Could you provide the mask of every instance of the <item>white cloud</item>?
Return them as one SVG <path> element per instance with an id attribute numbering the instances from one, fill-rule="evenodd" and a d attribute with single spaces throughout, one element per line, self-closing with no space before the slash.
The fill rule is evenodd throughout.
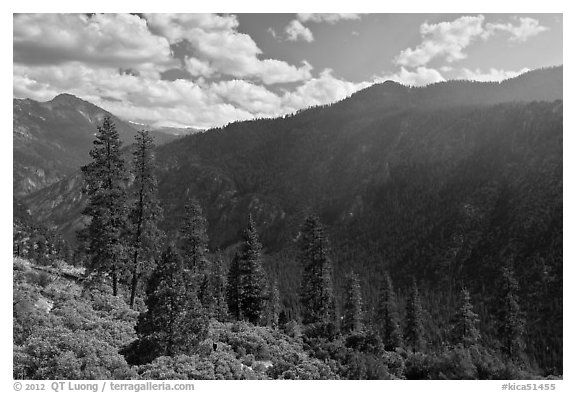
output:
<path id="1" fill-rule="evenodd" d="M 352 83 L 334 77 L 330 70 L 324 70 L 317 78 L 311 78 L 312 67 L 306 60 L 296 66 L 276 59 L 261 59 L 262 52 L 250 36 L 237 32 L 238 22 L 235 16 L 202 14 L 184 15 L 157 14 L 140 17 L 120 14 L 87 16 L 45 14 L 14 16 L 13 97 L 46 101 L 61 93 L 70 93 L 95 104 L 127 120 L 155 126 L 190 126 L 204 128 L 222 125 L 232 121 L 281 115 L 314 105 L 329 103 L 343 98 L 371 83 Z M 184 67 L 194 79 L 163 80 L 160 73 L 176 65 Z M 181 61 L 173 58 L 170 48 L 172 44 L 184 45 L 189 55 Z M 265 86 L 285 82 L 301 82 L 295 87 L 271 91 Z"/>
<path id="2" fill-rule="evenodd" d="M 190 126 L 202 128 L 224 125 L 233 121 L 251 119 L 257 117 L 271 117 L 281 115 L 314 105 L 325 104 L 342 99 L 354 92 L 369 85 L 369 82 L 355 83 L 342 80 L 333 76 L 330 70 L 324 70 L 319 77 L 311 79 L 290 91 L 283 91 L 278 94 L 269 90 L 264 86 L 244 80 L 209 82 L 202 78 L 195 81 L 179 79 L 172 81 L 121 73 L 116 68 L 94 68 L 78 63 L 68 63 L 63 65 L 45 66 L 41 67 L 21 65 L 14 65 L 14 75 L 13 96 L 21 98 L 25 97 L 43 101 L 49 100 L 59 93 L 68 92 L 97 105 L 125 119 L 155 126 Z"/>
<path id="3" fill-rule="evenodd" d="M 111 66 L 137 69 L 153 63 L 159 70 L 176 64 L 172 58 L 168 40 L 153 34 L 148 30 L 146 22 L 137 16 L 126 14 L 96 14 L 91 17 L 81 14 L 18 14 L 13 17 L 13 31 L 14 63 L 43 65 L 58 64 L 75 61 L 98 66 Z"/>
<path id="4" fill-rule="evenodd" d="M 342 20 L 357 20 L 361 18 L 361 14 L 355 13 L 297 13 L 297 19 L 303 23 L 310 22 L 315 22 L 320 23 L 325 22 L 330 24 L 334 24 Z"/>
<path id="5" fill-rule="evenodd" d="M 293 20 L 286 26 L 285 31 L 287 35 L 287 39 L 290 41 L 297 41 L 302 40 L 308 42 L 315 41 L 311 30 L 304 26 L 299 20 Z"/>
<path id="6" fill-rule="evenodd" d="M 221 81 L 210 86 L 211 91 L 218 95 L 224 101 L 229 102 L 251 113 L 256 117 L 272 116 L 278 114 L 281 107 L 281 98 L 264 87 L 242 80 L 233 80 L 231 81 Z"/>
<path id="7" fill-rule="evenodd" d="M 185 39 L 189 42 L 194 59 L 186 63 L 187 67 L 193 67 L 190 71 L 193 75 L 199 72 L 192 66 L 200 63 L 209 64 L 211 71 L 203 70 L 202 74 L 227 75 L 239 78 L 257 78 L 266 84 L 296 82 L 306 80 L 311 77 L 310 72 L 312 68 L 308 63 L 304 63 L 299 67 L 274 59 L 260 59 L 261 50 L 249 35 L 240 33 L 236 30 L 238 23 L 235 16 L 204 15 L 200 17 L 195 14 L 152 14 L 146 16 L 151 29 L 168 38 L 171 43 L 178 43 Z"/>
<path id="8" fill-rule="evenodd" d="M 518 71 L 512 71 L 500 70 L 492 68 L 487 72 L 482 72 L 480 69 L 472 70 L 465 68 L 458 71 L 454 79 L 462 79 L 478 81 L 482 82 L 493 81 L 500 81 L 512 78 L 531 70 L 528 68 L 524 68 Z"/>
<path id="9" fill-rule="evenodd" d="M 487 23 L 486 26 L 487 30 L 492 32 L 497 31 L 503 31 L 511 34 L 509 41 L 523 42 L 530 38 L 550 29 L 539 24 L 539 21 L 533 18 L 527 17 L 513 17 L 513 22 L 518 22 L 517 25 L 510 23 Z"/>
<path id="10" fill-rule="evenodd" d="M 484 15 L 478 16 L 464 16 L 450 22 L 443 22 L 436 24 L 430 24 L 426 22 L 420 26 L 420 32 L 424 40 L 415 49 L 409 48 L 402 51 L 395 59 L 396 64 L 409 67 L 417 67 L 424 66 L 434 58 L 441 57 L 450 62 L 454 62 L 466 58 L 466 54 L 462 51 L 476 39 L 481 37 L 486 38 L 485 30 L 482 25 L 484 21 Z"/>
<path id="11" fill-rule="evenodd" d="M 424 66 L 434 59 L 439 58 L 451 63 L 465 59 L 468 55 L 463 51 L 477 39 L 487 39 L 500 31 L 510 33 L 510 41 L 522 42 L 548 29 L 547 27 L 540 25 L 538 20 L 527 17 L 511 17 L 515 23 L 484 23 L 485 18 L 482 14 L 477 16 L 464 16 L 449 22 L 443 22 L 435 24 L 423 23 L 420 27 L 422 42 L 414 48 L 408 48 L 402 51 L 394 60 L 397 65 L 409 67 L 417 67 Z"/>
<path id="12" fill-rule="evenodd" d="M 403 67 L 402 66 L 400 71 L 392 74 L 381 75 L 376 78 L 376 82 L 382 82 L 390 80 L 409 86 L 421 86 L 437 82 L 445 81 L 446 80 L 440 72 L 434 69 L 423 67 L 417 67 L 415 71 L 410 71 Z"/>
<path id="13" fill-rule="evenodd" d="M 286 109 L 285 113 L 292 112 L 300 108 L 331 103 L 345 98 L 358 90 L 368 87 L 373 82 L 365 82 L 355 83 L 339 79 L 334 77 L 331 69 L 324 69 L 318 78 L 314 78 L 297 87 L 294 91 L 285 93 L 282 98 Z"/>

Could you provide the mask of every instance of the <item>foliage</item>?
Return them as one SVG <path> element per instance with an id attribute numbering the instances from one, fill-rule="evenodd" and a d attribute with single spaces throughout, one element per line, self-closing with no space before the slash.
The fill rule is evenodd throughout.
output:
<path id="1" fill-rule="evenodd" d="M 307 218 L 301 227 L 301 237 L 299 241 L 299 261 L 304 270 L 303 272 L 301 292 L 302 320 L 304 324 L 320 325 L 320 330 L 334 330 L 330 326 L 336 324 L 336 314 L 334 293 L 332 281 L 332 268 L 331 261 L 328 255 L 328 245 L 324 230 L 317 216 L 312 215 Z"/>
<path id="2" fill-rule="evenodd" d="M 463 287 L 461 294 L 460 304 L 455 316 L 453 330 L 452 332 L 454 341 L 459 344 L 461 344 L 465 347 L 469 347 L 478 343 L 480 335 L 477 325 L 479 320 L 478 315 L 474 313 L 470 299 L 470 293 Z"/>
<path id="3" fill-rule="evenodd" d="M 81 238 L 86 242 L 86 247 L 90 260 L 88 266 L 89 270 L 100 276 L 110 275 L 112 279 L 113 293 L 117 296 L 119 277 L 124 268 L 125 244 L 122 238 L 127 229 L 127 174 L 124 160 L 120 151 L 122 144 L 114 123 L 110 117 L 105 117 L 103 123 L 97 127 L 98 131 L 93 148 L 90 152 L 91 162 L 81 168 L 85 186 L 83 190 L 89 197 L 89 201 L 82 214 L 90 218 L 90 222 L 81 234 Z"/>
<path id="4" fill-rule="evenodd" d="M 509 266 L 504 266 L 502 269 L 501 286 L 502 290 L 499 299 L 497 328 L 504 352 L 508 357 L 517 358 L 523 353 L 525 345 L 523 338 L 524 333 L 525 321 L 519 305 L 519 301 L 517 296 L 518 284 L 512 270 Z"/>
<path id="5" fill-rule="evenodd" d="M 259 241 L 257 232 L 252 217 L 250 217 L 248 226 L 243 235 L 243 242 L 240 249 L 238 259 L 238 305 L 240 309 L 241 318 L 256 324 L 266 323 L 266 307 L 268 295 L 267 290 L 268 284 L 266 276 L 262 266 L 261 245 Z"/>
<path id="6" fill-rule="evenodd" d="M 416 284 L 415 280 L 412 285 L 406 307 L 406 314 L 404 340 L 407 346 L 414 352 L 422 350 L 424 346 L 424 336 L 423 315 L 420 297 L 417 284 Z M 422 358 L 415 358 L 415 362 L 419 364 L 421 359 Z"/>
<path id="7" fill-rule="evenodd" d="M 342 333 L 353 333 L 361 331 L 363 328 L 363 308 L 362 297 L 360 283 L 358 275 L 352 272 L 347 278 L 347 285 L 345 291 L 345 299 L 343 312 Z"/>
<path id="8" fill-rule="evenodd" d="M 202 312 L 201 306 L 194 293 L 190 295 L 187 290 L 182 259 L 172 244 L 163 253 L 156 269 L 149 280 L 146 292 L 146 301 L 147 311 L 140 315 L 136 329 L 141 342 L 136 346 L 136 350 L 141 349 L 147 349 L 148 353 L 143 353 L 144 359 L 188 353 L 206 336 L 207 321 Z M 137 355 L 134 355 L 134 363 L 140 363 Z"/>
<path id="9" fill-rule="evenodd" d="M 24 277 L 26 266 L 15 264 L 14 297 L 14 378 L 25 379 L 132 379 L 137 375 L 118 352 L 118 348 L 134 339 L 133 327 L 136 320 L 136 314 L 119 298 L 97 289 L 83 292 L 74 284 L 70 287 L 54 279 L 45 289 L 33 282 L 27 282 Z"/>
<path id="10" fill-rule="evenodd" d="M 154 142 L 149 132 L 144 130 L 137 133 L 136 138 L 136 144 L 133 154 L 133 170 L 134 180 L 133 191 L 135 200 L 129 214 L 130 222 L 129 246 L 131 253 L 131 291 L 129 305 L 133 308 L 139 281 L 149 276 L 152 270 L 157 256 L 162 234 L 158 227 L 158 223 L 161 219 L 162 211 L 157 196 L 157 183 L 153 172 L 155 171 L 153 151 L 155 147 Z"/>
<path id="11" fill-rule="evenodd" d="M 184 215 L 180 229 L 180 247 L 186 268 L 191 275 L 195 275 L 204 272 L 207 263 L 206 259 L 208 239 L 206 231 L 206 220 L 199 202 L 194 198 L 190 198 L 184 207 Z"/>
<path id="12" fill-rule="evenodd" d="M 388 273 L 386 271 L 382 282 L 382 286 L 379 291 L 378 307 L 376 317 L 376 323 L 379 329 L 383 343 L 387 351 L 390 351 L 403 345 L 399 317 L 398 313 L 396 296 L 391 279 Z"/>

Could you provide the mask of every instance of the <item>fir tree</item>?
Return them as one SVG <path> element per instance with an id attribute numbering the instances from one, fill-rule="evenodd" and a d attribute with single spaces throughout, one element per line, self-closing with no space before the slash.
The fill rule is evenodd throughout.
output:
<path id="1" fill-rule="evenodd" d="M 213 315 L 217 320 L 222 321 L 226 321 L 228 318 L 228 308 L 226 298 L 226 279 L 224 267 L 224 263 L 221 255 L 217 255 L 216 259 L 212 265 L 213 269 L 213 286 L 214 292 L 213 296 L 215 300 L 214 305 L 214 310 Z"/>
<path id="2" fill-rule="evenodd" d="M 208 244 L 207 225 L 202 209 L 198 200 L 192 197 L 186 204 L 184 208 L 184 216 L 182 225 L 180 229 L 181 237 L 181 248 L 185 266 L 192 274 L 203 273 L 207 266 L 207 261 L 206 257 Z"/>
<path id="3" fill-rule="evenodd" d="M 424 338 L 423 315 L 419 293 L 416 281 L 413 282 L 406 306 L 406 312 L 405 329 L 404 340 L 407 346 L 415 352 L 423 350 L 424 344 Z"/>
<path id="4" fill-rule="evenodd" d="M 132 277 L 131 284 L 130 307 L 133 307 L 139 281 L 141 277 L 149 275 L 153 266 L 158 250 L 158 244 L 160 243 L 161 233 L 157 225 L 161 218 L 162 211 L 157 198 L 157 184 L 154 175 L 154 159 L 153 155 L 154 143 L 148 131 L 137 132 L 136 139 L 136 147 L 133 154 L 134 190 L 135 201 L 130 213 L 131 229 L 131 271 Z"/>
<path id="5" fill-rule="evenodd" d="M 236 253 L 233 258 L 230 264 L 228 274 L 226 292 L 226 297 L 228 308 L 229 313 L 233 319 L 237 320 L 241 320 L 242 318 L 241 310 L 239 300 L 240 297 L 239 292 L 240 268 L 239 259 L 240 258 L 238 253 Z"/>
<path id="6" fill-rule="evenodd" d="M 330 325 L 335 326 L 336 316 L 335 303 L 332 280 L 332 264 L 328 254 L 328 247 L 323 228 L 317 216 L 309 216 L 305 221 L 301 230 L 301 237 L 299 243 L 299 260 L 303 268 L 303 273 L 300 300 L 301 298 L 302 319 L 304 324 L 322 324 L 328 327 Z"/>
<path id="7" fill-rule="evenodd" d="M 222 321 L 226 320 L 227 316 L 226 291 L 226 280 L 224 274 L 222 257 L 218 256 L 215 260 L 209 263 L 207 270 L 203 276 L 199 291 L 199 299 L 207 316 Z"/>
<path id="8" fill-rule="evenodd" d="M 346 333 L 355 333 L 360 332 L 363 328 L 363 321 L 362 298 L 359 276 L 353 272 L 348 275 L 346 284 L 345 295 L 342 330 Z"/>
<path id="9" fill-rule="evenodd" d="M 126 199 L 126 192 L 127 176 L 125 168 L 125 164 L 120 151 L 122 144 L 118 133 L 112 120 L 107 115 L 98 130 L 90 155 L 92 162 L 81 168 L 85 184 L 83 191 L 87 194 L 89 199 L 87 207 L 83 210 L 83 214 L 91 219 L 85 231 L 83 238 L 87 240 L 86 249 L 89 257 L 88 272 L 95 273 L 97 277 L 110 275 L 112 279 L 113 294 L 116 296 L 118 292 L 118 279 L 124 268 L 125 245 L 122 238 L 127 228 Z"/>
<path id="10" fill-rule="evenodd" d="M 243 235 L 244 240 L 240 250 L 238 262 L 239 264 L 238 297 L 241 316 L 245 319 L 254 324 L 264 322 L 267 298 L 267 281 L 265 273 L 262 266 L 261 246 L 255 226 L 251 216 L 249 218 L 249 224 Z"/>
<path id="11" fill-rule="evenodd" d="M 380 290 L 377 313 L 377 321 L 382 341 L 386 350 L 391 351 L 403 345 L 397 305 L 397 301 L 392 282 L 392 281 L 387 271 L 383 279 L 383 284 Z"/>
<path id="12" fill-rule="evenodd" d="M 201 311 L 201 307 L 197 298 L 189 296 L 185 282 L 183 261 L 173 245 L 169 245 L 163 254 L 157 266 L 148 283 L 146 294 L 146 300 L 147 312 L 140 315 L 136 328 L 142 342 L 154 343 L 156 350 L 155 356 L 171 356 L 190 352 L 196 345 L 206 337 L 208 323 Z"/>
<path id="13" fill-rule="evenodd" d="M 511 266 L 505 266 L 502 270 L 500 287 L 501 291 L 498 298 L 499 308 L 497 326 L 498 335 L 501 341 L 503 350 L 506 355 L 512 358 L 517 358 L 523 353 L 525 346 L 523 338 L 525 326 L 525 321 L 519 305 L 517 293 L 518 293 L 518 284 Z"/>
<path id="14" fill-rule="evenodd" d="M 480 334 L 477 325 L 479 320 L 478 315 L 474 313 L 470 298 L 469 292 L 464 287 L 461 292 L 459 308 L 454 318 L 453 335 L 455 343 L 461 344 L 465 347 L 469 347 L 477 344 L 480 338 Z"/>

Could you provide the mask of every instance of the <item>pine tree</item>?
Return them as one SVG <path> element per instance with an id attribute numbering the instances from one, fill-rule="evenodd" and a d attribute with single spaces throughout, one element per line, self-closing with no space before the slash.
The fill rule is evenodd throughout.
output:
<path id="1" fill-rule="evenodd" d="M 480 338 L 480 334 L 477 325 L 479 320 L 478 315 L 474 313 L 470 298 L 469 292 L 464 287 L 461 292 L 459 308 L 454 318 L 453 335 L 455 343 L 461 344 L 466 348 L 477 344 Z"/>
<path id="2" fill-rule="evenodd" d="M 407 346 L 413 350 L 414 352 L 423 350 L 424 344 L 424 338 L 423 315 L 419 293 L 417 283 L 413 281 L 406 307 L 406 316 L 404 340 Z"/>
<path id="3" fill-rule="evenodd" d="M 362 308 L 363 306 L 359 276 L 353 272 L 348 275 L 345 296 L 342 331 L 346 333 L 359 333 L 363 328 L 363 312 Z"/>
<path id="4" fill-rule="evenodd" d="M 525 321 L 519 305 L 517 293 L 518 293 L 518 284 L 511 266 L 505 266 L 502 270 L 500 287 L 501 291 L 498 297 L 498 317 L 497 326 L 498 336 L 501 341 L 504 353 L 512 358 L 516 358 L 522 354 L 525 348 L 525 344 L 523 339 L 525 326 Z"/>
<path id="5" fill-rule="evenodd" d="M 107 115 L 98 130 L 90 155 L 93 161 L 87 165 L 81 168 L 85 184 L 83 191 L 89 196 L 88 206 L 83 210 L 83 214 L 91 219 L 82 238 L 87 239 L 86 249 L 89 257 L 88 272 L 94 273 L 99 277 L 110 275 L 112 280 L 113 293 L 116 297 L 118 290 L 118 279 L 124 268 L 125 246 L 122 237 L 127 229 L 126 198 L 127 173 L 126 175 L 125 164 L 120 151 L 122 144 L 118 133 L 112 120 Z"/>
<path id="6" fill-rule="evenodd" d="M 380 333 L 384 346 L 387 351 L 391 351 L 403 345 L 399 319 L 397 301 L 392 282 L 392 281 L 387 271 L 384 275 L 383 284 L 380 290 L 377 313 L 377 321 Z"/>
<path id="7" fill-rule="evenodd" d="M 157 225 L 161 218 L 162 211 L 157 198 L 157 184 L 154 175 L 154 159 L 153 155 L 154 143 L 148 131 L 137 132 L 136 139 L 136 146 L 133 157 L 134 191 L 135 202 L 130 213 L 131 231 L 131 271 L 132 277 L 131 284 L 130 307 L 133 307 L 139 281 L 141 277 L 149 275 L 153 267 L 161 237 L 161 233 Z"/>
<path id="8" fill-rule="evenodd" d="M 254 324 L 264 322 L 267 298 L 267 278 L 262 266 L 261 246 L 255 226 L 251 216 L 249 218 L 249 224 L 243 235 L 244 240 L 240 250 L 238 262 L 239 266 L 238 294 L 239 305 L 242 318 Z"/>
<path id="9" fill-rule="evenodd" d="M 335 327 L 336 317 L 335 303 L 332 280 L 332 264 L 328 254 L 328 247 L 323 228 L 318 217 L 313 215 L 308 217 L 303 224 L 301 231 L 301 237 L 299 243 L 299 260 L 304 269 L 302 279 L 300 299 L 301 299 L 302 319 L 304 324 L 322 324 L 327 327 L 331 326 Z"/>
<path id="10" fill-rule="evenodd" d="M 163 253 L 157 266 L 148 283 L 146 294 L 146 300 L 147 312 L 140 315 L 136 328 L 140 340 L 154 343 L 157 348 L 156 356 L 171 356 L 184 353 L 188 353 L 201 341 L 206 337 L 208 324 L 202 313 L 199 301 L 187 293 L 187 287 L 185 282 L 183 261 L 173 245 L 169 245 Z"/>
<path id="11" fill-rule="evenodd" d="M 227 316 L 226 291 L 226 280 L 224 274 L 222 256 L 218 256 L 214 261 L 208 263 L 208 267 L 207 270 L 203 276 L 199 291 L 199 299 L 204 309 L 205 314 L 209 317 L 222 321 L 226 320 Z"/>
<path id="12" fill-rule="evenodd" d="M 213 317 L 220 321 L 226 321 L 228 318 L 228 308 L 226 298 L 226 280 L 223 260 L 221 255 L 218 255 L 212 266 L 213 283 L 214 292 L 213 296 L 215 300 L 214 307 Z"/>
<path id="13" fill-rule="evenodd" d="M 180 230 L 181 236 L 181 249 L 186 269 L 193 274 L 203 273 L 207 266 L 207 261 L 206 257 L 208 244 L 207 225 L 202 209 L 198 200 L 192 197 L 186 204 L 184 208 L 184 216 L 182 225 Z"/>
<path id="14" fill-rule="evenodd" d="M 228 274 L 226 292 L 226 297 L 228 308 L 229 313 L 233 319 L 237 320 L 241 320 L 242 316 L 241 309 L 239 301 L 240 296 L 239 293 L 240 267 L 239 260 L 240 258 L 238 253 L 236 253 L 233 258 L 230 264 Z"/>

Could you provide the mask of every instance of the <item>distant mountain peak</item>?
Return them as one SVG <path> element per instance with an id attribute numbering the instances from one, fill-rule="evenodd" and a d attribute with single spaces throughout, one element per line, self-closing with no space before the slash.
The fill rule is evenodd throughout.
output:
<path id="1" fill-rule="evenodd" d="M 69 93 L 61 93 L 54 97 L 51 101 L 55 101 L 74 100 L 81 100 L 78 97 Z"/>
<path id="2" fill-rule="evenodd" d="M 103 110 L 102 109 L 91 103 L 76 96 L 72 94 L 66 93 L 61 93 L 53 98 L 53 99 L 47 102 L 48 103 L 60 105 L 72 106 L 80 104 L 87 105 Z"/>

